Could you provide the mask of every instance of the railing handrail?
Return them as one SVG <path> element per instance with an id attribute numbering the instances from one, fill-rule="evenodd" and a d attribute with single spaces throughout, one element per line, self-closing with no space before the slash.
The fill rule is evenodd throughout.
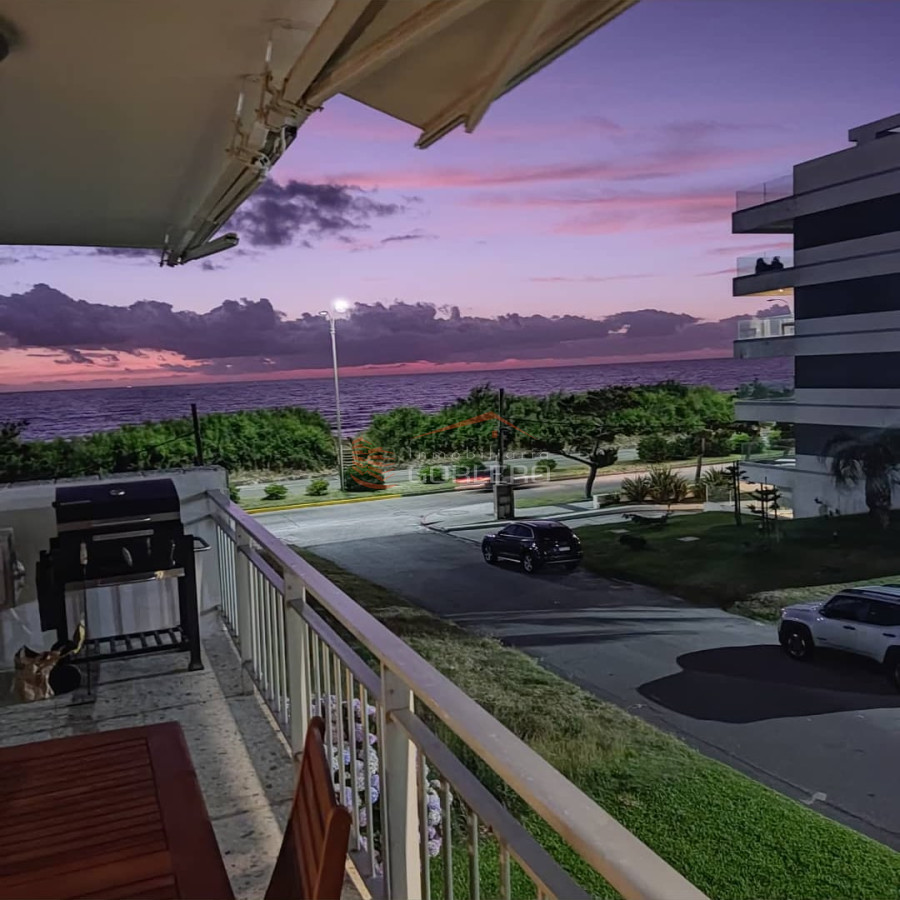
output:
<path id="1" fill-rule="evenodd" d="M 627 900 L 666 900 L 677 896 L 681 900 L 705 900 L 705 895 L 600 806 L 402 640 L 266 528 L 220 492 L 209 492 L 210 499 L 233 519 L 260 545 L 301 578 L 313 595 L 334 618 L 379 658 L 433 713 L 532 807 L 562 838 L 609 882 Z"/>

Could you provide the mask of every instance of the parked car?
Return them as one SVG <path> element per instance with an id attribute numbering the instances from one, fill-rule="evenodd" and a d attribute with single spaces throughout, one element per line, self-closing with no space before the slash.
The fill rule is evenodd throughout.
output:
<path id="1" fill-rule="evenodd" d="M 795 660 L 809 659 L 817 648 L 831 648 L 870 658 L 881 664 L 896 687 L 900 690 L 900 585 L 883 585 L 844 589 L 826 602 L 797 604 L 782 609 L 779 627 L 779 640 L 786 653 Z"/>
<path id="2" fill-rule="evenodd" d="M 547 564 L 561 564 L 570 570 L 575 568 L 582 557 L 581 544 L 576 534 L 566 526 L 553 520 L 535 520 L 513 523 L 495 533 L 486 535 L 482 542 L 482 551 L 485 561 L 492 564 L 501 559 L 520 563 L 525 571 L 530 574 Z"/>

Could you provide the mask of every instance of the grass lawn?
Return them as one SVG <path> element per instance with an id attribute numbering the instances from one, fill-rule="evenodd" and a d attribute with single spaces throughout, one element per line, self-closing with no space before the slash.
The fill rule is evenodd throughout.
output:
<path id="1" fill-rule="evenodd" d="M 757 529 L 758 520 L 745 515 L 743 527 L 735 526 L 732 514 L 715 512 L 675 518 L 664 528 L 652 530 L 630 525 L 629 531 L 646 537 L 649 547 L 635 551 L 622 546 L 613 530 L 624 526 L 593 526 L 579 531 L 584 551 L 584 564 L 598 573 L 620 577 L 670 590 L 686 599 L 725 606 L 742 602 L 734 611 L 749 612 L 746 602 L 753 596 L 790 588 L 808 589 L 818 585 L 825 593 L 831 584 L 888 578 L 898 573 L 897 524 L 883 531 L 867 516 L 786 520 L 780 523 L 781 540 L 766 547 Z M 761 612 L 774 601 L 759 598 L 755 605 Z M 684 544 L 676 538 L 696 535 L 700 540 Z"/>
<path id="2" fill-rule="evenodd" d="M 828 900 L 900 897 L 900 855 L 694 751 L 680 741 L 546 671 L 533 658 L 490 639 L 479 638 L 408 603 L 404 598 L 343 570 L 320 556 L 298 548 L 300 553 L 580 787 L 714 900 L 759 900 L 765 898 Z M 451 746 L 573 876 L 597 897 L 615 897 L 615 893 L 483 765 L 450 740 Z M 492 854 L 482 851 L 483 896 L 496 896 L 496 862 Z M 457 897 L 467 897 L 465 866 L 453 866 Z M 435 859 L 432 885 L 435 898 L 443 896 L 439 862 Z M 453 857 L 461 862 L 466 858 L 462 842 Z M 514 896 L 530 896 L 517 887 Z"/>
<path id="3" fill-rule="evenodd" d="M 738 600 L 730 610 L 761 621 L 778 621 L 782 607 L 792 604 L 811 602 L 828 599 L 832 595 L 845 588 L 872 584 L 873 577 L 861 580 L 766 591 L 751 595 L 745 600 Z M 878 577 L 878 581 L 900 584 L 900 574 L 885 574 Z"/>

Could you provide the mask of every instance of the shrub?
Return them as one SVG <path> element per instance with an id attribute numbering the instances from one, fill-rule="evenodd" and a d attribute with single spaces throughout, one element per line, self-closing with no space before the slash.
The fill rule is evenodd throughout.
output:
<path id="1" fill-rule="evenodd" d="M 557 462 L 553 459 L 541 459 L 534 465 L 534 474 L 545 474 L 557 468 Z"/>
<path id="2" fill-rule="evenodd" d="M 472 475 L 476 472 L 484 469 L 484 463 L 482 459 L 475 457 L 464 457 L 457 462 L 455 472 L 456 476 L 461 476 Z"/>
<path id="3" fill-rule="evenodd" d="M 234 486 L 229 485 L 228 491 L 231 502 L 236 504 L 240 502 L 240 492 L 238 488 Z"/>
<path id="4" fill-rule="evenodd" d="M 320 478 L 310 480 L 305 493 L 309 496 L 322 496 L 328 493 L 329 485 L 327 480 Z"/>
<path id="5" fill-rule="evenodd" d="M 270 500 L 281 500 L 287 498 L 288 490 L 284 485 L 278 484 L 270 484 L 265 487 L 264 492 L 265 499 Z"/>
<path id="6" fill-rule="evenodd" d="M 665 460 L 674 460 L 687 459 L 696 455 L 699 451 L 699 439 L 689 436 L 677 436 L 668 441 L 668 451 Z"/>
<path id="7" fill-rule="evenodd" d="M 653 466 L 648 477 L 648 492 L 650 499 L 657 503 L 668 505 L 685 500 L 690 492 L 690 485 L 684 477 L 674 472 L 670 467 Z"/>
<path id="8" fill-rule="evenodd" d="M 656 463 L 661 462 L 669 458 L 669 443 L 665 438 L 658 435 L 649 435 L 640 439 L 637 446 L 639 460 L 650 463 Z"/>
<path id="9" fill-rule="evenodd" d="M 715 432 L 707 436 L 705 444 L 705 454 L 708 456 L 724 456 L 734 452 L 731 447 L 731 435 L 726 432 Z M 698 437 L 695 441 L 695 449 L 692 455 L 699 454 L 700 448 L 700 441 Z"/>
<path id="10" fill-rule="evenodd" d="M 748 445 L 752 440 L 751 435 L 745 432 L 734 432 L 728 440 L 730 453 L 742 453 L 746 445 Z"/>
<path id="11" fill-rule="evenodd" d="M 650 491 L 650 480 L 648 476 L 639 475 L 634 478 L 625 478 L 622 483 L 621 488 L 621 493 L 628 502 L 644 502 L 648 499 Z"/>
<path id="12" fill-rule="evenodd" d="M 344 489 L 349 492 L 367 492 L 385 489 L 384 474 L 382 469 L 364 460 L 358 460 L 346 471 Z"/>
<path id="13" fill-rule="evenodd" d="M 732 477 L 727 469 L 709 469 L 701 476 L 701 484 L 707 487 L 732 487 Z"/>
<path id="14" fill-rule="evenodd" d="M 424 466 L 419 471 L 419 476 L 421 481 L 426 484 L 441 483 L 444 479 L 444 471 L 442 467 L 438 466 Z"/>

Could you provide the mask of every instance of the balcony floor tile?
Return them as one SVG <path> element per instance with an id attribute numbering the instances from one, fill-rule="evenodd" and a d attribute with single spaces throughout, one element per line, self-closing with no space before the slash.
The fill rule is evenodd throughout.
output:
<path id="1" fill-rule="evenodd" d="M 97 666 L 92 698 L 83 688 L 72 694 L 28 704 L 17 704 L 11 695 L 12 673 L 4 673 L 0 711 L 0 747 L 73 735 L 171 721 L 181 723 L 223 857 L 237 897 L 254 899 L 263 897 L 279 847 L 293 789 L 294 770 L 287 747 L 240 667 L 237 655 L 215 616 L 205 616 L 204 621 L 204 671 L 187 673 L 184 654 L 168 654 L 107 662 Z"/>

